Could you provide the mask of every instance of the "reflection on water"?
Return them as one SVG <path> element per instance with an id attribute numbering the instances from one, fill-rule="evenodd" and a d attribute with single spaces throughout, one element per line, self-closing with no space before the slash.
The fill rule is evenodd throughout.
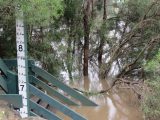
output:
<path id="1" fill-rule="evenodd" d="M 108 120 L 113 120 L 115 115 L 116 115 L 116 109 L 111 99 L 108 97 L 107 100 L 108 109 L 109 111 L 108 116 Z"/>
<path id="2" fill-rule="evenodd" d="M 70 107 L 72 108 L 76 111 L 84 116 L 89 120 L 143 120 L 143 115 L 139 108 L 139 105 L 137 97 L 135 95 L 132 90 L 128 89 L 119 89 L 115 87 L 109 91 L 103 94 L 94 95 L 89 97 L 89 99 L 90 99 L 99 105 L 98 107 L 88 107 L 84 106 L 78 107 Z M 106 82 L 110 80 L 99 80 L 98 74 L 97 73 L 96 68 L 92 68 L 90 65 L 89 70 L 89 77 L 85 77 L 79 76 L 77 77 L 82 79 L 74 80 L 74 83 L 70 84 L 71 87 L 77 88 L 81 90 L 93 92 L 97 92 L 103 90 L 107 90 L 109 87 L 108 83 Z M 65 116 L 60 113 L 58 113 L 65 120 L 70 120 L 69 118 Z M 66 76 L 63 78 L 67 78 Z M 67 80 L 66 83 L 68 83 Z"/>
<path id="3" fill-rule="evenodd" d="M 138 107 L 139 105 L 138 100 L 133 91 L 126 89 L 119 89 L 115 88 L 110 91 L 106 93 L 97 95 L 90 96 L 89 98 L 95 102 L 100 106 L 96 107 L 72 107 L 74 110 L 83 115 L 89 120 L 143 120 L 143 115 L 141 111 L 140 111 Z M 107 81 L 105 80 L 97 80 L 91 81 L 89 78 L 85 77 L 82 85 L 77 82 L 75 82 L 72 86 L 77 88 L 82 89 L 86 91 L 92 91 L 94 92 L 102 90 L 106 90 L 108 87 Z M 70 120 L 66 118 L 65 118 L 65 120 Z"/>
<path id="4" fill-rule="evenodd" d="M 79 106 L 81 107 L 74 107 L 72 106 L 71 108 L 78 113 L 82 115 L 86 118 L 88 119 L 86 120 L 108 120 L 106 119 L 107 117 L 107 106 L 103 106 L 93 107 Z M 61 113 L 58 113 L 59 116 L 65 120 L 70 120 L 72 119 L 68 117 Z"/>

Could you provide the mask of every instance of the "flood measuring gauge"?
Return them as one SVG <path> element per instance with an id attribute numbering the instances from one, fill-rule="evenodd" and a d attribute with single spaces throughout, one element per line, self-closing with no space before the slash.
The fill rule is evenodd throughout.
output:
<path id="1" fill-rule="evenodd" d="M 20 114 L 22 118 L 28 117 L 28 89 L 27 85 L 28 81 L 28 71 L 27 50 L 27 42 L 25 30 L 24 25 L 23 15 L 23 11 L 21 9 L 19 5 L 18 5 L 16 9 L 17 14 L 16 25 L 16 36 L 17 52 L 17 59 L 18 75 L 18 81 L 19 95 L 23 96 L 22 97 L 22 100 L 23 106 L 24 107 L 20 108 Z"/>

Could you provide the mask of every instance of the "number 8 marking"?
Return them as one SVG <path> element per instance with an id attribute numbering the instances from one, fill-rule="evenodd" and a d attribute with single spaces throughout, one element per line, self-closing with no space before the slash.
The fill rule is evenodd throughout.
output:
<path id="1" fill-rule="evenodd" d="M 18 49 L 21 53 L 23 51 L 23 47 L 24 46 L 20 45 L 19 44 Z"/>

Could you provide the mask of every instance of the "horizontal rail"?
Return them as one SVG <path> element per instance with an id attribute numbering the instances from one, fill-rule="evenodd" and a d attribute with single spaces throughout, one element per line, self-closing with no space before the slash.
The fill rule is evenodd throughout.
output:
<path id="1" fill-rule="evenodd" d="M 41 99 L 41 100 L 46 102 L 47 103 L 51 106 L 55 108 L 60 111 L 66 115 L 70 117 L 74 120 L 87 120 L 79 114 L 75 112 L 68 107 L 62 104 L 56 100 L 49 96 L 44 93 L 35 87 L 33 85 L 29 84 L 29 88 L 30 94 L 32 94 L 36 96 Z"/>
<path id="2" fill-rule="evenodd" d="M 53 76 L 46 71 L 34 65 L 32 67 L 33 72 L 37 73 L 35 74 L 43 78 L 54 85 L 68 94 L 74 98 L 78 100 L 83 104 L 81 105 L 90 106 L 97 106 L 97 104 L 96 104 L 90 100 L 86 97 L 79 93 L 73 89 L 66 85 L 62 82 L 58 80 Z"/>
<path id="3" fill-rule="evenodd" d="M 17 59 L 3 59 L 3 62 L 7 65 L 5 66 L 12 67 L 17 67 Z M 34 60 L 30 60 L 29 58 L 28 63 L 28 67 L 29 67 L 33 66 L 31 65 L 34 64 Z"/>
<path id="4" fill-rule="evenodd" d="M 18 108 L 22 108 L 22 96 L 21 95 L 13 94 L 3 94 L 5 95 L 0 95 L 0 100 L 3 100 L 8 102 L 8 103 L 13 105 L 14 107 Z"/>
<path id="5" fill-rule="evenodd" d="M 32 115 L 37 115 L 42 116 L 48 120 L 62 120 L 60 118 L 53 113 L 39 105 L 31 100 L 29 100 L 29 102 L 30 110 L 34 110 L 32 111 L 31 112 Z"/>
<path id="6" fill-rule="evenodd" d="M 68 105 L 76 106 L 79 104 L 77 104 L 68 98 L 58 92 L 42 81 L 37 78 L 36 78 L 33 76 L 29 76 L 29 82 L 32 83 L 36 84 L 36 86 L 39 86 L 46 90 L 47 92 L 50 96 L 54 96 Z"/>

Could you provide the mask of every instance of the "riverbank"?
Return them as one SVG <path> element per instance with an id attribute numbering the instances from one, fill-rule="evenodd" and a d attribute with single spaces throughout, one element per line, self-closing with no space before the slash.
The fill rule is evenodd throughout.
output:
<path id="1" fill-rule="evenodd" d="M 20 117 L 19 113 L 11 108 L 9 107 L 8 103 L 4 101 L 0 101 L 0 120 L 46 120 L 39 117 L 32 117 L 24 118 L 24 119 Z"/>

